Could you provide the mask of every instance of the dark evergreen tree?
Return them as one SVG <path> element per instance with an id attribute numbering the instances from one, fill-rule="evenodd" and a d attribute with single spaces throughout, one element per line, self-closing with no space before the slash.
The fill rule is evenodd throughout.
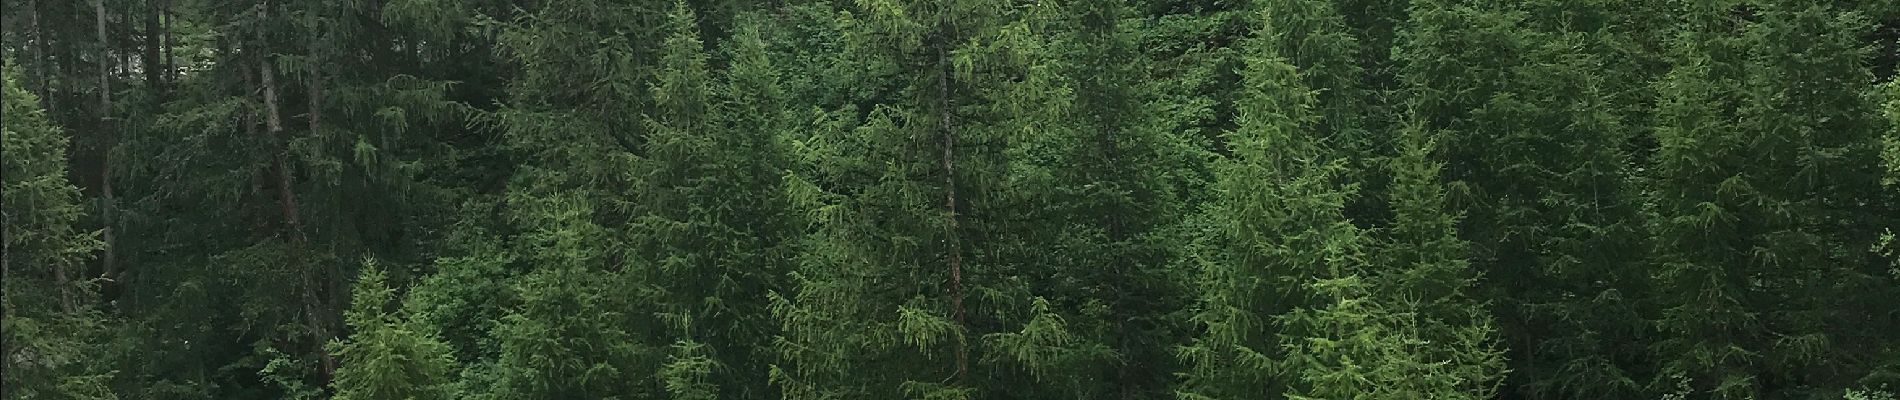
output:
<path id="1" fill-rule="evenodd" d="M 1876 174 L 1873 149 L 1879 130 L 1873 105 L 1864 94 L 1874 82 L 1862 55 L 1868 50 L 1857 40 L 1868 26 L 1861 15 L 1824 4 L 1793 2 L 1754 2 L 1741 4 L 1690 4 L 1669 57 L 1673 68 L 1661 85 L 1658 105 L 1654 235 L 1660 247 L 1660 264 L 1655 271 L 1662 308 L 1659 324 L 1668 338 L 1656 346 L 1664 370 L 1656 377 L 1662 390 L 1716 398 L 1795 397 L 1862 378 L 1870 362 L 1860 345 L 1884 336 L 1882 324 L 1851 323 L 1863 315 L 1892 311 L 1855 295 L 1841 295 L 1841 288 L 1858 287 L 1857 293 L 1872 295 L 1881 268 L 1858 251 L 1888 219 L 1873 211 Z"/>
<path id="2" fill-rule="evenodd" d="M 1039 309 L 1026 282 L 1031 266 L 1002 256 L 1011 244 L 1001 235 L 1020 211 L 1020 197 L 1006 186 L 1015 137 L 1059 128 L 1060 87 L 1047 63 L 1036 13 L 1051 12 L 1046 5 L 1011 6 L 1001 1 L 938 0 L 897 4 L 876 2 L 842 6 L 835 14 L 848 29 L 838 71 L 854 74 L 850 103 L 827 115 L 827 127 L 794 141 L 814 166 L 788 189 L 811 215 L 814 233 L 804 239 L 790 289 L 774 295 L 774 310 L 783 327 L 782 360 L 772 372 L 787 398 L 969 398 L 1007 396 L 1023 388 L 1019 365 L 989 360 L 1023 359 L 1022 354 L 1070 348 L 1072 334 Z M 1033 343 L 986 335 L 995 333 L 1027 334 Z M 1036 327 L 1061 329 L 1031 335 L 1024 332 Z"/>
<path id="3" fill-rule="evenodd" d="M 767 307 L 765 294 L 783 282 L 785 245 L 792 232 L 783 188 L 785 160 L 779 145 L 787 119 L 780 108 L 784 101 L 757 30 L 743 28 L 732 41 L 731 67 L 722 82 L 715 82 L 696 34 L 696 17 L 682 4 L 670 17 L 672 34 L 664 45 L 653 89 L 654 113 L 649 115 L 643 167 L 634 202 L 638 215 L 633 239 L 641 249 L 642 263 L 652 266 L 641 279 L 654 282 L 667 332 L 658 340 L 674 342 L 671 362 L 666 368 L 668 390 L 677 398 L 760 398 L 772 395 L 766 374 L 774 322 Z"/>
<path id="4" fill-rule="evenodd" d="M 1646 286 L 1639 197 L 1632 188 L 1626 152 L 1633 131 L 1625 127 L 1616 89 L 1635 73 L 1607 62 L 1606 38 L 1616 26 L 1582 4 L 1533 2 L 1521 4 L 1457 1 L 1414 3 L 1411 22 L 1403 29 L 1398 51 L 1409 100 L 1419 105 L 1412 119 L 1448 133 L 1444 158 L 1450 163 L 1449 176 L 1460 190 L 1454 201 L 1467 216 L 1460 231 L 1473 242 L 1472 256 L 1489 283 L 1479 298 L 1492 299 L 1515 363 L 1516 388 L 1544 396 L 1587 398 L 1638 396 L 1644 392 L 1636 377 L 1649 375 L 1648 335 L 1640 305 Z"/>
<path id="5" fill-rule="evenodd" d="M 1032 305 L 1033 320 L 1020 331 L 987 338 L 1035 375 L 1017 393 L 1027 397 L 1099 398 L 1150 398 L 1166 395 L 1176 362 L 1166 350 L 1180 341 L 1185 330 L 1176 311 L 1186 306 L 1185 276 L 1175 265 L 1183 240 L 1179 223 L 1190 211 L 1189 196 L 1205 151 L 1169 129 L 1146 71 L 1129 7 L 1120 1 L 1067 2 L 1050 35 L 1051 49 L 1061 58 L 1050 60 L 1065 99 L 1041 112 L 1059 113 L 1062 123 L 1016 139 L 1022 149 L 1021 163 L 1012 169 L 1012 191 L 1022 192 L 1026 218 L 1003 235 L 1019 244 L 1007 256 L 1047 273 L 1029 275 L 1029 283 L 1044 297 Z M 1036 336 L 1069 333 L 1064 346 L 1035 348 L 1032 343 L 1056 341 Z"/>

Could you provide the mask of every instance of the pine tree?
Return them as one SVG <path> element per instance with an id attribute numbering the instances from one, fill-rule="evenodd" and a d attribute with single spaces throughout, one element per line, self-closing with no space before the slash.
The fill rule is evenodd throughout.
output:
<path id="1" fill-rule="evenodd" d="M 1793 397 L 1818 387 L 1842 387 L 1867 367 L 1855 344 L 1882 335 L 1876 326 L 1848 322 L 1877 308 L 1858 296 L 1842 296 L 1836 289 L 1879 271 L 1855 249 L 1874 236 L 1885 217 L 1869 208 L 1876 179 L 1872 149 L 1878 130 L 1873 105 L 1864 94 L 1874 80 L 1861 57 L 1867 50 L 1857 39 L 1868 27 L 1863 16 L 1827 5 L 1798 2 L 1753 2 L 1733 5 L 1693 5 L 1670 52 L 1673 69 L 1661 84 L 1658 111 L 1654 234 L 1660 245 L 1660 265 L 1656 270 L 1662 308 L 1659 324 L 1667 338 L 1655 347 L 1663 365 L 1658 384 L 1672 390 L 1713 398 Z"/>
<path id="2" fill-rule="evenodd" d="M 452 385 L 455 361 L 448 346 L 437 339 L 425 326 L 414 323 L 406 316 L 384 311 L 392 303 L 395 291 L 388 286 L 386 274 L 373 260 L 367 260 L 353 288 L 351 308 L 346 314 L 346 320 L 352 332 L 347 340 L 329 343 L 330 351 L 338 356 L 340 365 L 332 385 L 336 399 L 404 399 L 427 400 L 455 398 L 457 393 Z"/>
<path id="3" fill-rule="evenodd" d="M 838 71 L 854 73 L 851 103 L 826 115 L 827 127 L 794 141 L 799 153 L 815 159 L 789 190 L 811 217 L 813 233 L 804 239 L 789 290 L 775 294 L 773 309 L 784 331 L 773 376 L 787 398 L 965 398 L 1001 396 L 1018 389 L 1019 367 L 985 360 L 1005 359 L 1002 351 L 979 343 L 989 333 L 1018 332 L 1034 318 L 1033 296 L 1024 282 L 1027 266 L 1001 256 L 1010 244 L 1001 237 L 1015 211 L 1013 194 L 1004 186 L 1013 137 L 1056 128 L 1048 108 L 1061 92 L 1048 68 L 1036 67 L 1047 57 L 1032 14 L 1048 11 L 1036 6 L 1018 8 L 993 0 L 940 0 L 907 3 L 869 2 L 839 8 L 838 23 L 849 27 Z"/>
<path id="4" fill-rule="evenodd" d="M 642 179 L 635 192 L 638 217 L 633 239 L 643 248 L 643 263 L 653 266 L 648 277 L 662 293 L 658 294 L 668 332 L 658 340 L 673 341 L 676 354 L 664 373 L 674 376 L 696 376 L 693 381 L 714 381 L 717 385 L 690 384 L 676 387 L 696 394 L 674 393 L 677 398 L 725 396 L 747 398 L 769 396 L 763 350 L 774 336 L 764 294 L 783 281 L 782 250 L 789 233 L 782 184 L 785 158 L 778 146 L 785 120 L 779 107 L 783 101 L 757 29 L 741 28 L 740 36 L 726 42 L 733 46 L 732 66 L 722 82 L 714 82 L 696 34 L 696 17 L 683 3 L 670 16 L 673 34 L 663 46 L 660 74 L 654 81 L 654 113 L 649 115 Z M 674 378 L 668 378 L 668 390 L 675 389 Z"/>
<path id="5" fill-rule="evenodd" d="M 77 226 L 84 216 L 79 189 L 68 181 L 66 159 L 69 139 L 63 130 L 48 120 L 37 96 L 24 89 L 17 64 L 7 59 L 0 77 L 0 114 L 0 151 L 0 183 L 3 187 L 4 254 L 0 254 L 0 276 L 4 276 L 3 316 L 0 323 L 4 328 L 4 348 L 0 348 L 0 366 L 6 370 L 0 398 L 117 399 L 109 384 L 114 377 L 106 356 L 112 323 L 96 303 L 96 283 L 85 275 L 83 262 L 101 246 L 96 233 Z"/>
<path id="6" fill-rule="evenodd" d="M 1295 394 L 1313 387 L 1286 385 L 1272 378 L 1302 373 L 1297 369 L 1282 374 L 1277 367 L 1288 360 L 1315 357 L 1297 344 L 1284 343 L 1279 338 L 1312 335 L 1319 341 L 1336 332 L 1294 316 L 1281 321 L 1281 316 L 1312 311 L 1332 301 L 1344 306 L 1359 304 L 1356 299 L 1312 292 L 1335 282 L 1359 282 L 1365 267 L 1361 251 L 1361 233 L 1342 213 L 1354 187 L 1342 180 L 1347 164 L 1324 137 L 1309 134 L 1321 119 L 1314 110 L 1316 94 L 1303 83 L 1297 70 L 1282 57 L 1276 42 L 1267 40 L 1249 42 L 1239 113 L 1239 127 L 1227 135 L 1233 154 L 1221 161 L 1216 170 L 1218 198 L 1211 207 L 1203 244 L 1200 299 L 1192 319 L 1202 330 L 1192 343 L 1179 351 L 1189 365 L 1181 397 L 1201 399 L 1276 397 L 1283 389 Z M 1339 366 L 1306 366 L 1311 368 L 1331 370 Z M 1275 32 L 1276 26 L 1268 25 L 1264 32 Z"/>
<path id="7" fill-rule="evenodd" d="M 1405 26 L 1399 50 L 1408 97 L 1421 106 L 1413 119 L 1448 133 L 1445 160 L 1452 162 L 1448 175 L 1462 191 L 1455 202 L 1468 216 L 1460 231 L 1472 240 L 1475 265 L 1491 279 L 1479 297 L 1493 299 L 1514 361 L 1516 387 L 1544 396 L 1587 398 L 1639 396 L 1641 386 L 1634 377 L 1646 375 L 1646 331 L 1638 304 L 1645 287 L 1640 265 L 1646 251 L 1640 232 L 1639 198 L 1631 188 L 1625 151 L 1632 135 L 1619 112 L 1629 106 L 1612 103 L 1618 83 L 1605 78 L 1622 72 L 1601 54 L 1610 26 L 1582 5 L 1537 2 L 1520 4 L 1448 1 L 1414 4 L 1412 24 Z"/>

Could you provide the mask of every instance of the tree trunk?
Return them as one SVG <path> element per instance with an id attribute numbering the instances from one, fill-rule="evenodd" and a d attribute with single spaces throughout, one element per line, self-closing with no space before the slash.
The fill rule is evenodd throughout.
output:
<path id="1" fill-rule="evenodd" d="M 952 104 L 949 81 L 952 71 L 946 48 L 951 44 L 946 40 L 938 46 L 937 53 L 940 68 L 938 80 L 939 92 L 939 127 L 942 137 L 942 165 L 946 195 L 944 208 L 948 219 L 948 257 L 950 277 L 950 292 L 952 304 L 952 316 L 959 329 L 967 329 L 963 304 L 961 249 L 958 224 L 956 185 L 954 163 L 955 133 L 952 119 Z M 968 353 L 964 335 L 959 333 L 955 347 L 956 370 L 955 378 L 959 382 L 966 378 L 968 367 Z M 948 35 L 950 31 L 946 29 L 940 34 Z"/>
<path id="2" fill-rule="evenodd" d="M 161 32 L 163 65 L 163 78 L 169 82 L 175 81 L 176 65 L 176 60 L 174 51 L 175 39 L 172 35 L 173 20 L 175 16 L 172 9 L 173 0 L 162 0 L 162 28 Z"/>
<path id="3" fill-rule="evenodd" d="M 274 64 L 265 56 L 260 64 L 260 76 L 263 87 L 266 126 L 272 141 L 279 145 L 273 156 L 273 167 L 276 172 L 276 182 L 282 215 L 292 242 L 293 262 L 301 263 L 308 239 L 302 224 L 294 191 L 295 178 L 288 161 L 288 139 L 284 129 L 275 74 Z M 301 274 L 304 302 L 304 316 L 312 328 L 312 352 L 319 357 L 318 374 L 318 387 L 327 387 L 335 365 L 334 358 L 323 349 L 323 345 L 331 336 L 327 321 L 328 309 L 322 303 L 323 293 L 321 281 L 326 283 L 330 280 L 320 271 L 305 265 Z M 267 0 L 259 11 L 260 25 L 269 19 L 271 5 Z M 310 123 L 313 131 L 320 126 L 314 103 Z M 257 33 L 260 46 L 269 46 L 264 32 L 261 28 Z M 313 95 L 313 99 L 320 100 L 319 95 Z"/>
<path id="4" fill-rule="evenodd" d="M 294 191 L 294 177 L 288 166 L 288 141 L 285 134 L 279 106 L 278 87 L 276 83 L 273 61 L 268 58 L 269 51 L 261 49 L 268 45 L 262 28 L 257 32 L 260 48 L 260 75 L 266 114 L 265 118 L 267 130 L 271 140 L 277 145 L 273 157 L 273 167 L 276 171 L 281 214 L 292 239 L 300 243 L 303 241 L 303 232 Z M 260 24 L 269 19 L 270 2 L 266 2 L 259 13 Z"/>
<path id="5" fill-rule="evenodd" d="M 50 118 L 57 118 L 53 110 L 51 89 L 47 78 L 48 60 L 45 55 L 46 41 L 40 25 L 40 11 L 35 0 L 28 0 L 26 6 L 28 10 L 30 35 L 34 43 L 30 47 L 33 60 L 35 78 L 39 91 L 41 107 L 46 110 Z"/>
<path id="6" fill-rule="evenodd" d="M 115 230 L 116 221 L 115 216 L 116 201 L 113 188 L 112 163 L 111 153 L 116 144 L 116 133 L 111 132 L 114 124 L 111 115 L 113 111 L 110 81 L 111 64 L 113 59 L 107 29 L 107 13 L 103 0 L 94 0 L 93 4 L 96 18 L 96 31 L 101 48 L 99 79 L 100 95 L 100 125 L 103 141 L 102 158 L 100 170 L 103 199 L 102 214 L 105 225 L 102 230 L 103 248 L 102 263 L 105 277 L 110 280 L 116 277 L 117 272 Z"/>
<path id="7" fill-rule="evenodd" d="M 161 41 L 160 6 L 161 0 L 147 0 L 147 11 L 144 22 L 145 27 L 144 44 L 141 61 L 148 87 L 161 94 L 164 86 L 160 54 Z"/>
<path id="8" fill-rule="evenodd" d="M 334 323 L 333 314 L 329 311 L 340 307 L 331 307 L 326 295 L 332 295 L 343 292 L 334 284 L 339 282 L 340 272 L 334 269 L 334 264 L 326 263 L 327 267 L 311 273 L 318 274 L 310 290 L 309 307 L 314 308 L 309 313 L 317 338 L 314 349 L 320 356 L 320 383 L 326 387 L 336 368 L 336 360 L 322 346 L 331 339 Z M 310 135 L 321 135 L 324 98 L 324 76 L 320 67 L 324 53 L 320 50 L 321 26 L 320 16 L 315 9 L 308 14 L 313 32 L 309 32 L 306 44 L 308 60 L 306 67 L 308 74 L 307 91 L 308 127 Z"/>

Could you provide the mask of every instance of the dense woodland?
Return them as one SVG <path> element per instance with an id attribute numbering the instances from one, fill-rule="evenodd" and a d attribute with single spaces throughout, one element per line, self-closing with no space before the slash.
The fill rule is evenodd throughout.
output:
<path id="1" fill-rule="evenodd" d="M 1747 0 L 0 0 L 4 25 L 4 399 L 1182 399 L 1892 399 L 1900 384 L 1900 92 L 1900 5 L 1885 1 Z"/>

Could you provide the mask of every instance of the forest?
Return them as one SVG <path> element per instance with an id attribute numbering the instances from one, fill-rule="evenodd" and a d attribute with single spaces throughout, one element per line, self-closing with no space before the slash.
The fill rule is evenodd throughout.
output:
<path id="1" fill-rule="evenodd" d="M 1778 399 L 1895 400 L 1900 376 L 1900 2 L 1828 0 L 1 0 L 4 251 L 0 399 L 534 400 L 539 399 L 1164 399 L 1181 400 Z"/>

